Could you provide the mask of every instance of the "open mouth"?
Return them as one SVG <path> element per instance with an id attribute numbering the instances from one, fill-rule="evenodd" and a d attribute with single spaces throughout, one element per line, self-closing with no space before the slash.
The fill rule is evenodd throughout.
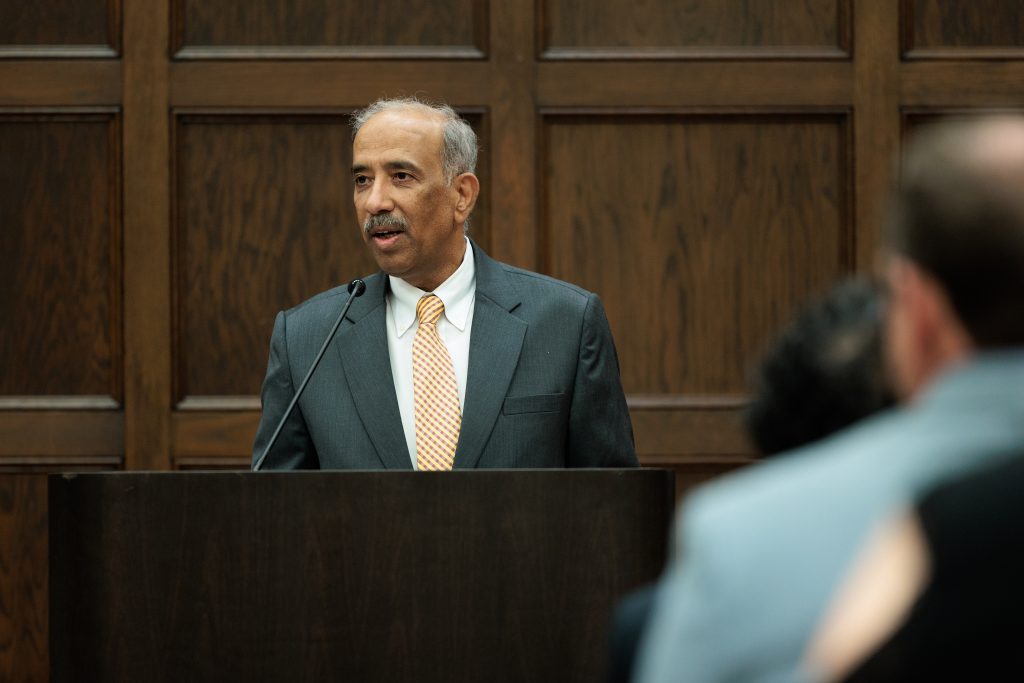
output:
<path id="1" fill-rule="evenodd" d="M 389 246 L 395 243 L 402 233 L 402 231 L 383 229 L 385 230 L 376 230 L 372 232 L 370 236 L 372 241 L 379 246 Z"/>
<path id="2" fill-rule="evenodd" d="M 372 231 L 369 236 L 372 244 L 381 249 L 389 249 L 396 246 L 404 231 L 385 228 L 380 228 Z"/>
<path id="3" fill-rule="evenodd" d="M 391 242 L 406 230 L 407 226 L 406 222 L 401 217 L 385 214 L 381 214 L 369 217 L 364 224 L 364 229 L 373 241 L 382 244 Z"/>

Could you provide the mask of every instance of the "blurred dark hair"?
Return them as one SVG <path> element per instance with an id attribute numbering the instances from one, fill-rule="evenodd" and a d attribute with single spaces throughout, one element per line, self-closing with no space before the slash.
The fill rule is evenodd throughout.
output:
<path id="1" fill-rule="evenodd" d="M 946 293 L 955 312 L 977 347 L 986 348 L 1024 345 L 1024 315 L 1020 314 L 1024 300 L 1024 153 L 1019 153 L 1024 133 L 1024 119 L 1005 116 L 949 120 L 929 127 L 913 137 L 902 160 L 901 184 L 893 199 L 886 235 L 891 250 L 918 265 L 936 279 Z"/>
<path id="2" fill-rule="evenodd" d="M 841 282 L 801 311 L 770 345 L 755 373 L 752 400 L 742 415 L 747 432 L 763 456 L 793 449 L 822 438 L 896 403 L 884 369 L 882 335 L 884 312 L 884 289 L 876 282 L 863 278 L 853 278 Z"/>

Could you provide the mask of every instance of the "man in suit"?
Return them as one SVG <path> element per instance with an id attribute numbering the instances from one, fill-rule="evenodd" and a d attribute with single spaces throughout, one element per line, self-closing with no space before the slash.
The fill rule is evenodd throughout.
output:
<path id="1" fill-rule="evenodd" d="M 672 559 L 660 583 L 658 601 L 641 649 L 637 680 L 646 683 L 668 681 L 795 681 L 811 677 L 799 664 L 809 638 L 861 543 L 877 520 L 928 488 L 958 474 L 1007 458 L 1024 443 L 1024 220 L 1024 118 L 999 118 L 945 124 L 919 137 L 909 146 L 887 238 L 886 274 L 890 292 L 885 339 L 895 385 L 905 405 L 869 419 L 840 434 L 715 483 L 694 494 L 681 509 L 676 526 Z"/>
<path id="2" fill-rule="evenodd" d="M 480 188 L 474 170 L 478 145 L 472 129 L 451 108 L 405 99 L 379 101 L 354 115 L 353 166 L 354 204 L 365 241 L 382 271 L 366 278 L 366 292 L 354 301 L 333 342 L 266 459 L 264 467 L 282 469 L 415 469 L 637 466 L 631 426 L 608 322 L 599 297 L 575 286 L 493 261 L 464 234 Z M 329 290 L 277 316 L 262 394 L 263 412 L 254 447 L 254 461 L 261 454 L 348 295 L 344 287 Z"/>

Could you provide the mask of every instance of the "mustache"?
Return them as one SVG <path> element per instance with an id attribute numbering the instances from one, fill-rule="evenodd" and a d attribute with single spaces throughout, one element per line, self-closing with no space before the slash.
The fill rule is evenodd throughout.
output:
<path id="1" fill-rule="evenodd" d="M 367 234 L 374 229 L 383 227 L 386 228 L 393 228 L 403 230 L 407 230 L 408 224 L 404 218 L 396 216 L 389 214 L 378 214 L 368 217 L 364 222 L 362 228 Z"/>

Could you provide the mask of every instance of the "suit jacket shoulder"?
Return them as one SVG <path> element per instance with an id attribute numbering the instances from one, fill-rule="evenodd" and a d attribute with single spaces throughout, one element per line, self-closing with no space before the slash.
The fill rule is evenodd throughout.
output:
<path id="1" fill-rule="evenodd" d="M 499 262 L 495 262 L 512 280 L 518 289 L 540 291 L 550 296 L 578 302 L 595 295 L 579 286 L 552 277 Z"/>
<path id="2" fill-rule="evenodd" d="M 573 467 L 636 466 L 630 420 L 619 376 L 619 368 L 608 322 L 598 296 L 569 283 L 494 261 L 473 243 L 477 277 L 477 292 L 472 332 L 464 428 L 455 467 Z"/>
<path id="3" fill-rule="evenodd" d="M 857 550 L 877 521 L 938 481 L 1013 454 L 1024 436 L 1020 403 L 1004 400 L 1024 382 L 1024 356 L 1015 366 L 977 367 L 948 378 L 915 405 L 872 418 L 826 440 L 712 483 L 693 494 L 677 515 L 672 561 L 661 581 L 665 597 L 654 609 L 650 631 L 639 660 L 641 682 L 669 680 L 795 680 L 804 647 Z"/>
<path id="4" fill-rule="evenodd" d="M 301 326 L 324 327 L 329 330 L 349 294 L 347 284 L 323 291 L 282 312 L 288 320 L 290 326 Z M 383 273 L 376 273 L 363 279 L 367 289 L 363 295 L 355 299 L 346 317 L 350 319 L 358 319 L 377 306 L 384 304 L 384 296 L 386 289 Z"/>

